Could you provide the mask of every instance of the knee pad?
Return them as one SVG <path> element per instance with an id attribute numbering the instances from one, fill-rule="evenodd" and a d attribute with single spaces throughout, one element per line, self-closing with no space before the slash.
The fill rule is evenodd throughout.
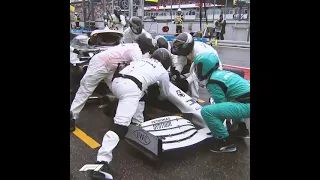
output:
<path id="1" fill-rule="evenodd" d="M 127 126 L 117 125 L 119 124 L 114 124 L 112 130 L 114 132 L 119 136 L 120 140 L 124 140 L 125 136 L 126 135 L 128 131 L 128 127 Z"/>

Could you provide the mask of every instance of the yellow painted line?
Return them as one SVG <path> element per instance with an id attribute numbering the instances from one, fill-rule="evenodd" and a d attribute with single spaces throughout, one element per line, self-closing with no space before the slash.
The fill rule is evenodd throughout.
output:
<path id="1" fill-rule="evenodd" d="M 198 99 L 199 104 L 200 103 L 204 103 L 205 101 L 201 99 Z"/>
<path id="2" fill-rule="evenodd" d="M 93 149 L 94 149 L 101 146 L 101 145 L 85 133 L 83 131 L 76 127 L 75 131 L 72 133 L 75 135 L 85 143 Z"/>

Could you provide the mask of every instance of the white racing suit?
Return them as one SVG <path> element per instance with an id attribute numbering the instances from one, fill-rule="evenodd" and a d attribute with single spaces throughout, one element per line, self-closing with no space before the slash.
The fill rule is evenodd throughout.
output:
<path id="1" fill-rule="evenodd" d="M 142 53 L 137 43 L 132 43 L 130 44 L 120 44 L 116 46 L 108 48 L 108 50 L 99 53 L 92 57 L 89 63 L 89 65 L 85 74 L 81 80 L 80 86 L 72 103 L 70 111 L 71 111 L 76 119 L 79 117 L 79 114 L 83 108 L 87 100 L 91 95 L 95 89 L 98 85 L 100 81 L 104 79 L 110 90 L 112 91 L 111 84 L 112 86 L 112 79 L 115 71 L 119 64 L 126 63 L 133 61 L 142 59 Z M 136 116 L 141 116 L 140 114 Z"/>
<path id="2" fill-rule="evenodd" d="M 146 59 L 151 58 L 151 54 L 150 53 L 146 53 L 142 55 L 143 59 Z"/>
<path id="3" fill-rule="evenodd" d="M 123 33 L 123 37 L 122 41 L 125 43 L 135 43 L 137 38 L 140 34 L 137 34 L 139 35 L 133 33 L 130 27 L 126 29 Z M 147 34 L 145 35 L 150 36 L 152 37 L 150 33 L 149 33 L 143 29 L 142 30 L 141 34 Z"/>
<path id="4" fill-rule="evenodd" d="M 124 29 L 123 31 L 125 24 L 126 26 L 126 20 L 124 15 L 120 15 L 120 19 L 114 14 L 111 15 L 112 18 L 113 19 L 108 22 L 108 28 L 106 25 L 105 30 L 111 29 L 109 30 L 115 30 L 120 32 L 123 33 Z"/>
<path id="5" fill-rule="evenodd" d="M 70 46 L 70 62 L 73 62 L 78 60 L 78 55 L 77 54 L 73 52 L 75 48 L 74 48 Z"/>
<path id="6" fill-rule="evenodd" d="M 73 52 L 75 48 L 74 48 L 70 46 L 70 52 Z"/>
<path id="7" fill-rule="evenodd" d="M 131 76 L 135 78 L 141 83 L 141 90 L 138 86 L 133 80 L 123 77 L 119 77 L 114 79 L 112 83 L 112 90 L 114 94 L 119 100 L 119 102 L 114 120 L 115 125 L 125 126 L 126 127 L 130 125 L 132 117 L 136 111 L 139 101 L 144 95 L 144 91 L 146 91 L 149 86 L 155 83 L 159 82 L 160 90 L 160 99 L 167 97 L 169 92 L 169 77 L 168 73 L 159 61 L 152 59 L 142 59 L 135 61 L 131 62 L 129 66 L 125 67 L 120 73 L 121 74 Z M 110 163 L 112 159 L 112 151 L 117 145 L 120 139 L 125 138 L 118 133 L 112 131 L 108 131 L 103 138 L 102 147 L 98 150 L 97 161 L 100 162 L 102 161 Z"/>
<path id="8" fill-rule="evenodd" d="M 211 46 L 202 42 L 195 41 L 194 43 L 194 47 L 192 51 L 189 55 L 185 56 L 178 56 L 178 58 L 173 59 L 173 67 L 175 67 L 175 69 L 181 73 L 188 60 L 192 62 L 190 69 L 190 74 L 187 78 L 187 80 L 189 84 L 189 88 L 191 93 L 191 97 L 195 100 L 197 101 L 199 98 L 199 82 L 196 75 L 194 71 L 194 64 L 193 62 L 195 57 L 199 54 L 205 52 L 212 52 L 218 57 L 219 57 L 217 51 Z M 218 69 L 222 70 L 222 64 L 220 60 L 219 58 L 219 60 L 220 64 Z"/>

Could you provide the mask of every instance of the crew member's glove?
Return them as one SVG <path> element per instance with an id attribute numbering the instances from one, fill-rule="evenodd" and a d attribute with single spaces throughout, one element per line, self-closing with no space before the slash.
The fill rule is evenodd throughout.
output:
<path id="1" fill-rule="evenodd" d="M 158 97 L 160 93 L 159 86 L 156 84 L 154 84 L 148 87 L 148 96 L 153 97 Z"/>
<path id="2" fill-rule="evenodd" d="M 80 54 L 80 51 L 76 49 L 74 49 L 73 52 L 77 54 Z"/>
<path id="3" fill-rule="evenodd" d="M 170 71 L 171 75 L 171 80 L 176 81 L 180 80 L 180 72 L 175 69 L 175 67 L 171 67 Z"/>
<path id="4" fill-rule="evenodd" d="M 176 83 L 177 87 L 181 89 L 183 92 L 187 92 L 188 90 L 189 84 L 187 80 L 186 79 L 182 79 L 180 80 Z"/>
<path id="5" fill-rule="evenodd" d="M 90 57 L 89 52 L 87 51 L 82 51 L 81 54 L 86 57 Z"/>
<path id="6" fill-rule="evenodd" d="M 76 131 L 75 130 L 75 119 L 72 112 L 70 110 L 70 132 Z"/>

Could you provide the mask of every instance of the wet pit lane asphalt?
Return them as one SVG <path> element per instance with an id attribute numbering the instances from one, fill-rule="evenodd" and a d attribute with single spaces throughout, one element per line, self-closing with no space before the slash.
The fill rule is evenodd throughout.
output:
<path id="1" fill-rule="evenodd" d="M 236 143 L 238 150 L 236 153 L 228 153 L 222 154 L 213 153 L 208 150 L 210 144 L 201 144 L 188 148 L 165 153 L 162 163 L 155 164 L 151 162 L 140 153 L 125 142 L 121 141 L 116 149 L 113 153 L 113 160 L 110 165 L 123 180 L 246 180 L 250 179 L 250 139 L 240 140 Z M 93 149 L 81 139 L 86 139 L 91 138 L 98 143 L 101 143 L 104 135 L 109 129 L 112 119 L 104 115 L 97 105 L 92 104 L 88 104 L 81 113 L 81 117 L 77 121 L 77 127 L 83 131 L 88 137 L 84 137 L 85 135 L 78 137 L 73 133 L 70 134 L 70 180 L 89 180 L 88 173 L 78 171 L 86 164 L 90 164 L 96 162 L 96 157 L 99 147 L 95 147 L 93 142 Z M 209 96 L 205 89 L 200 88 L 200 99 L 208 101 Z M 161 117 L 161 114 L 152 114 L 151 117 Z M 250 130 L 250 119 L 247 123 Z M 208 103 L 204 102 L 202 105 Z"/>

